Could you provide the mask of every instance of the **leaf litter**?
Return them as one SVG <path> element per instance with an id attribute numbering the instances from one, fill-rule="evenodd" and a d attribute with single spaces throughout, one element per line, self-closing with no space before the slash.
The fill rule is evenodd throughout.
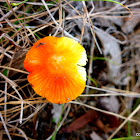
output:
<path id="1" fill-rule="evenodd" d="M 97 137 L 104 140 L 113 138 L 119 138 L 133 136 L 140 130 L 139 120 L 139 106 L 140 102 L 139 98 L 140 88 L 140 65 L 139 61 L 140 55 L 140 51 L 139 47 L 140 41 L 140 22 L 139 18 L 140 14 L 140 5 L 139 0 L 133 0 L 124 1 L 123 4 L 130 8 L 134 15 L 132 19 L 128 20 L 123 20 L 131 16 L 131 14 L 121 6 L 107 1 L 65 1 L 45 1 L 43 0 L 38 2 L 34 1 L 30 2 L 26 1 L 22 3 L 15 1 L 0 1 L 0 12 L 1 16 L 0 21 L 0 40 L 1 44 L 0 49 L 0 110 L 1 117 L 0 124 L 0 139 L 38 139 L 42 140 L 51 138 L 55 131 L 56 133 L 55 139 L 94 139 Z M 89 73 L 90 79 L 88 83 L 88 88 L 97 85 L 100 89 L 107 88 L 101 91 L 97 90 L 89 89 L 88 95 L 100 94 L 108 94 L 107 90 L 111 91 L 113 86 L 113 92 L 126 94 L 128 97 L 122 96 L 114 97 L 114 96 L 104 97 L 78 97 L 76 101 L 78 103 L 82 103 L 91 107 L 95 107 L 104 111 L 114 112 L 113 116 L 106 113 L 100 113 L 99 111 L 91 110 L 84 106 L 71 103 L 65 104 L 61 113 L 60 112 L 60 105 L 53 105 L 43 98 L 35 94 L 30 85 L 26 80 L 27 74 L 24 69 L 22 63 L 27 52 L 36 41 L 41 38 L 48 35 L 63 36 L 68 36 L 80 42 L 85 48 L 91 59 L 86 66 L 87 73 Z M 91 57 L 102 58 L 106 58 L 101 60 L 95 60 Z M 20 4 L 14 5 L 10 6 L 10 2 Z M 56 129 L 59 121 L 60 122 L 59 129 Z M 89 66 L 92 62 L 91 69 L 89 72 Z M 58 120 L 62 114 L 62 120 Z M 123 121 L 122 117 L 128 118 Z M 104 53 L 100 54 L 99 49 Z M 133 98 L 129 95 L 133 93 Z M 126 125 L 130 120 L 131 122 Z M 126 133 L 131 132 L 131 134 Z"/>

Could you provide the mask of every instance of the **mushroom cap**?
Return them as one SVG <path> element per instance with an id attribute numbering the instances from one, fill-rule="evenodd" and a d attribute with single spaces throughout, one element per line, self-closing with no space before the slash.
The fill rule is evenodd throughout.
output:
<path id="1" fill-rule="evenodd" d="M 60 104 L 68 102 L 75 99 L 83 92 L 85 88 L 86 78 L 86 71 L 84 67 L 86 64 L 87 57 L 85 49 L 77 42 L 70 38 L 66 37 L 58 37 L 48 36 L 37 41 L 27 53 L 26 57 L 23 64 L 25 69 L 29 72 L 30 72 L 28 76 L 27 75 L 27 79 L 36 93 L 41 96 L 46 98 L 49 101 L 53 103 Z"/>

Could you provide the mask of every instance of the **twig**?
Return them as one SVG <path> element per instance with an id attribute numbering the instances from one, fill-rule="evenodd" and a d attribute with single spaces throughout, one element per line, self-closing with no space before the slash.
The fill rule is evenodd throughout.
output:
<path id="1" fill-rule="evenodd" d="M 115 137 L 115 133 L 116 135 L 118 131 L 131 119 L 140 109 L 140 105 L 138 105 L 138 107 L 130 114 L 128 118 L 126 118 L 124 122 L 115 130 L 113 134 L 111 134 L 111 136 L 107 139 L 109 140 L 113 138 L 114 135 Z"/>
<path id="2" fill-rule="evenodd" d="M 8 130 L 5 123 L 1 113 L 0 111 L 0 117 L 4 128 L 9 139 L 10 140 L 12 140 Z"/>
<path id="3" fill-rule="evenodd" d="M 100 97 L 105 96 L 103 97 L 110 96 L 120 96 L 131 97 L 140 98 L 140 94 L 130 94 L 116 93 L 111 94 L 107 93 L 109 94 L 83 94 L 79 96 L 84 97 Z"/>
<path id="4" fill-rule="evenodd" d="M 127 118 L 118 114 L 104 110 L 91 106 L 83 103 L 74 101 L 70 101 L 69 103 L 71 103 L 85 106 L 86 107 L 97 111 L 111 115 L 118 117 L 122 119 L 125 119 L 126 121 Z M 136 122 L 139 124 L 140 124 L 140 122 L 136 120 L 130 119 L 129 120 L 129 121 Z"/>
<path id="5" fill-rule="evenodd" d="M 26 74 L 29 74 L 29 72 L 28 72 L 14 68 L 5 66 L 0 66 L 0 68 L 8 69 L 11 70 L 15 71 Z"/>
<path id="6" fill-rule="evenodd" d="M 47 138 L 46 140 L 50 140 L 54 134 L 56 130 L 57 132 L 61 127 L 65 120 L 70 110 L 71 106 L 70 104 L 67 104 L 68 106 L 67 112 L 66 112 L 64 117 L 61 122 L 58 128 L 55 129 L 52 135 Z"/>
<path id="7" fill-rule="evenodd" d="M 44 0 L 41 0 L 49 14 L 53 21 L 58 27 L 59 25 L 52 15 L 49 9 Z M 78 41 L 80 40 L 76 38 L 71 35 L 66 31 L 64 29 L 64 34 L 74 39 L 74 40 Z M 59 27 L 61 31 L 63 31 L 62 27 Z"/>
<path id="8" fill-rule="evenodd" d="M 23 109 L 23 99 L 20 94 L 17 90 L 16 88 L 16 84 L 11 80 L 6 77 L 6 76 L 1 73 L 0 72 L 0 76 L 2 76 L 11 86 L 15 91 L 19 97 L 21 101 L 21 108 L 20 119 L 20 123 L 22 123 Z"/>

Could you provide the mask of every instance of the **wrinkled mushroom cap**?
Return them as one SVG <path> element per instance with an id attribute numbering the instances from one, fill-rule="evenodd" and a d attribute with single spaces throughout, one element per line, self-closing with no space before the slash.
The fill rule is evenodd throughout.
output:
<path id="1" fill-rule="evenodd" d="M 58 38 L 58 37 L 49 36 L 44 38 L 37 41 L 33 46 L 27 53 L 26 57 L 23 64 L 25 69 L 31 73 L 27 76 L 27 79 L 36 93 L 41 96 L 46 98 L 49 101 L 53 103 L 58 103 L 60 104 L 68 102 L 75 99 L 84 91 L 86 80 L 86 72 L 84 67 L 81 67 L 86 65 L 87 56 L 84 48 L 77 42 L 72 39 L 65 37 Z"/>

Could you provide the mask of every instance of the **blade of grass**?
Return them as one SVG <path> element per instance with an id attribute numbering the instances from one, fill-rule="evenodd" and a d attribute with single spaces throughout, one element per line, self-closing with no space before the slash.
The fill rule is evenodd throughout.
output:
<path id="1" fill-rule="evenodd" d="M 108 61 L 115 65 L 119 65 L 117 63 L 108 58 L 102 57 L 93 57 L 93 60 L 101 60 Z"/>
<path id="2" fill-rule="evenodd" d="M 128 140 L 128 138 L 130 138 L 132 140 L 139 140 L 140 138 L 140 137 L 122 137 L 120 138 L 115 138 L 110 140 Z"/>
<path id="3" fill-rule="evenodd" d="M 62 117 L 63 112 L 63 108 L 64 104 L 62 104 L 61 108 L 61 112 L 59 120 L 57 126 L 57 128 L 52 137 L 51 140 L 55 140 L 56 134 L 57 134 L 57 130 L 59 127 Z"/>
<path id="4" fill-rule="evenodd" d="M 19 3 L 11 3 L 12 6 L 17 6 L 24 3 L 28 1 L 29 0 L 24 0 L 26 1 L 23 1 Z"/>
<path id="5" fill-rule="evenodd" d="M 42 39 L 36 34 L 38 33 L 34 33 L 34 34 L 38 39 Z"/>
<path id="6" fill-rule="evenodd" d="M 88 78 L 94 83 L 97 88 L 98 86 L 98 85 L 96 81 L 91 78 L 92 77 L 87 76 L 87 78 Z"/>

